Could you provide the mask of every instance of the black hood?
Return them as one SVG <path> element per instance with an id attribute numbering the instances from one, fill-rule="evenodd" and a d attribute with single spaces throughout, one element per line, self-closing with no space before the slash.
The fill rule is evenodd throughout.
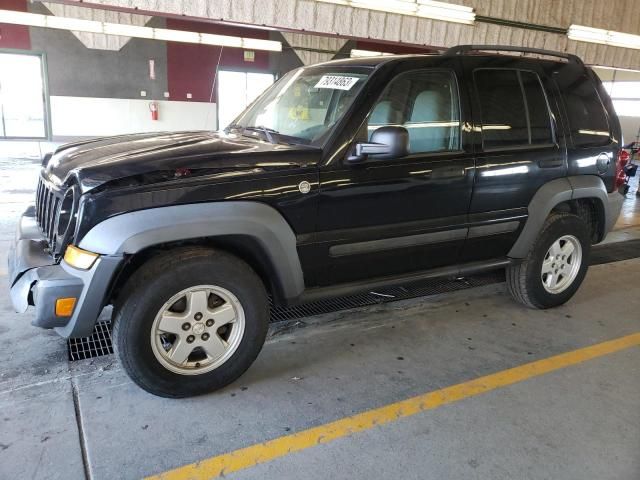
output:
<path id="1" fill-rule="evenodd" d="M 43 169 L 44 177 L 59 187 L 71 182 L 75 178 L 83 193 L 113 180 L 155 172 L 189 170 L 197 174 L 197 170 L 216 171 L 226 171 L 256 169 L 266 170 L 299 168 L 317 162 L 320 149 L 302 145 L 290 145 L 272 144 L 256 138 L 206 131 L 148 133 L 99 138 L 64 145 L 57 149 Z"/>

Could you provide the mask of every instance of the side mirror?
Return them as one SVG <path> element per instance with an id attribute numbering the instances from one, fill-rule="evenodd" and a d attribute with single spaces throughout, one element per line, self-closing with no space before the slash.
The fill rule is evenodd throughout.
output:
<path id="1" fill-rule="evenodd" d="M 362 142 L 355 144 L 355 153 L 347 157 L 347 161 L 351 163 L 356 163 L 361 162 L 370 157 L 377 159 L 384 159 L 404 157 L 409 154 L 409 135 L 406 128 L 397 126 L 386 126 L 378 128 L 374 131 L 369 142 Z"/>

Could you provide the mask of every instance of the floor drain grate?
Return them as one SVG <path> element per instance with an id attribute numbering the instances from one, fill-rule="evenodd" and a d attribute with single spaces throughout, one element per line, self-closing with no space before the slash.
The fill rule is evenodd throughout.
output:
<path id="1" fill-rule="evenodd" d="M 111 335 L 111 322 L 107 320 L 97 323 L 91 336 L 80 338 L 70 338 L 68 341 L 68 353 L 70 361 L 75 361 L 98 357 L 114 353 L 113 350 Z"/>
<path id="2" fill-rule="evenodd" d="M 271 307 L 271 321 L 274 322 L 291 320 L 316 315 L 334 312 L 342 310 L 402 300 L 451 292 L 486 285 L 503 282 L 505 278 L 503 269 L 491 272 L 458 279 L 432 279 L 410 283 L 400 286 L 378 288 L 370 292 L 327 299 L 291 307 Z"/>
<path id="3" fill-rule="evenodd" d="M 451 292 L 503 282 L 505 278 L 504 270 L 497 270 L 488 273 L 457 279 L 432 279 L 415 282 L 400 286 L 379 288 L 374 291 L 328 299 L 290 307 L 271 307 L 271 322 L 287 321 L 359 307 Z M 107 320 L 98 323 L 90 337 L 68 339 L 69 360 L 74 361 L 97 357 L 113 353 L 111 334 L 111 322 Z M 595 265 L 638 257 L 640 253 L 640 240 L 633 240 L 612 244 L 598 245 L 592 248 L 591 264 Z"/>

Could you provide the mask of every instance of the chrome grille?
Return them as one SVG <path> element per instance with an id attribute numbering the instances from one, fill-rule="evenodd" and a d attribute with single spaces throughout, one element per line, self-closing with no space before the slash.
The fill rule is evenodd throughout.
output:
<path id="1" fill-rule="evenodd" d="M 40 178 L 36 194 L 36 219 L 41 232 L 46 239 L 52 253 L 54 253 L 55 247 L 55 217 L 57 213 L 58 206 L 61 200 L 61 194 L 48 184 L 41 178 Z"/>

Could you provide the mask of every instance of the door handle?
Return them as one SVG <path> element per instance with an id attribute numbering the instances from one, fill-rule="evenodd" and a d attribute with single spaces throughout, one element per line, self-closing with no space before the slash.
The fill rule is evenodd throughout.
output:
<path id="1" fill-rule="evenodd" d="M 550 159 L 540 160 L 538 162 L 538 166 L 541 168 L 555 168 L 562 167 L 564 164 L 564 160 L 561 158 L 552 158 L 554 159 Z"/>

